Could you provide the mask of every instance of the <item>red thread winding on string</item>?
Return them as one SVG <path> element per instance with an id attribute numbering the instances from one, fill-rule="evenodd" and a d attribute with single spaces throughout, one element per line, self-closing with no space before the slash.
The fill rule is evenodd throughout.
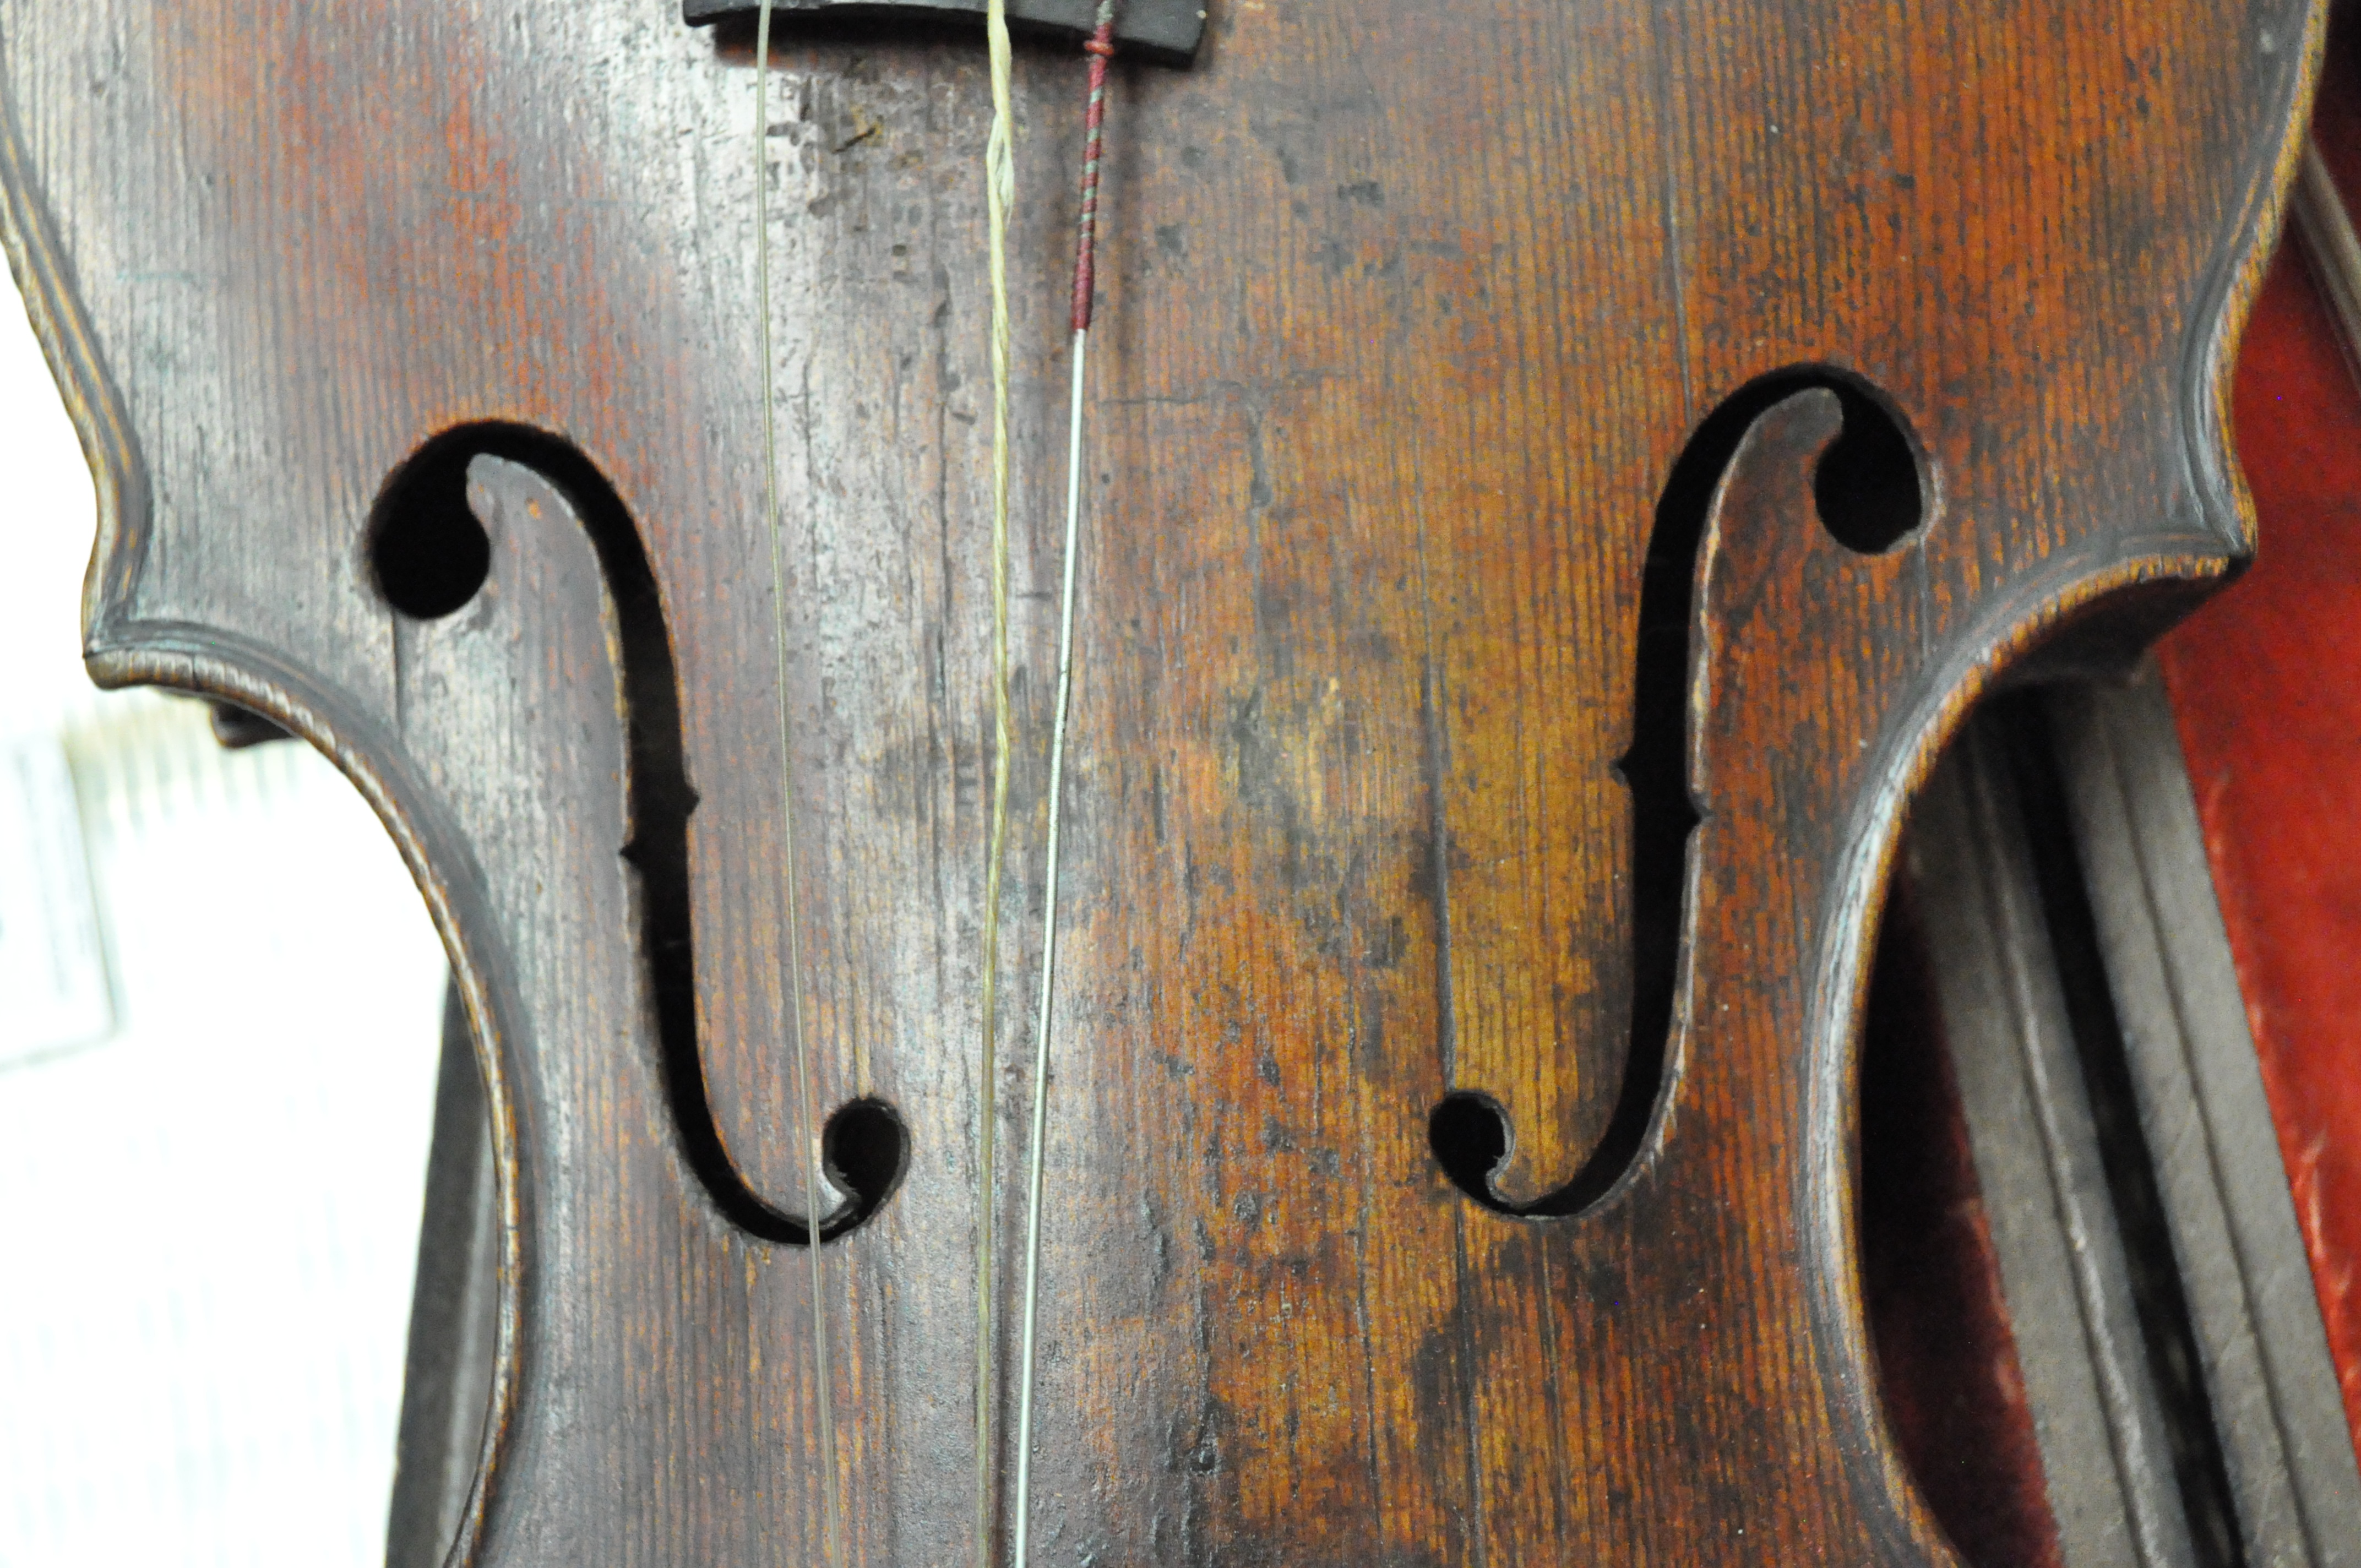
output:
<path id="1" fill-rule="evenodd" d="M 1096 14 L 1094 32 L 1082 47 L 1092 56 L 1085 124 L 1086 135 L 1080 214 L 1077 260 L 1072 297 L 1071 325 L 1076 334 L 1087 332 L 1091 324 L 1094 280 L 1094 237 L 1108 64 L 1116 49 L 1115 40 L 1115 0 L 1102 0 Z"/>

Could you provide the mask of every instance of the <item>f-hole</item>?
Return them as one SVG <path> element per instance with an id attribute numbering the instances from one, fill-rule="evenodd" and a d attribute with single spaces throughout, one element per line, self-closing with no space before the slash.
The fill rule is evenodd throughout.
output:
<path id="1" fill-rule="evenodd" d="M 1445 1097 L 1429 1118 L 1430 1146 L 1444 1172 L 1462 1192 L 1494 1212 L 1538 1219 L 1577 1214 L 1606 1195 L 1641 1151 L 1663 1089 L 1686 916 L 1684 894 L 1688 840 L 1702 817 L 1687 786 L 1692 641 L 1697 559 L 1715 492 L 1743 435 L 1760 415 L 1798 391 L 1825 387 L 1839 400 L 1845 425 L 1814 471 L 1814 497 L 1822 523 L 1839 544 L 1862 554 L 1887 551 L 1916 529 L 1925 512 L 1924 463 L 1891 402 L 1865 381 L 1827 367 L 1808 366 L 1763 377 L 1730 396 L 1698 426 L 1676 461 L 1660 499 L 1642 569 L 1629 748 L 1614 765 L 1632 801 L 1630 1034 L 1619 1102 L 1593 1154 L 1568 1184 L 1532 1203 L 1513 1205 L 1499 1199 L 1491 1181 L 1513 1147 L 1514 1130 L 1503 1107 L 1487 1094 L 1457 1091 Z"/>
<path id="2" fill-rule="evenodd" d="M 380 591 L 398 612 L 419 619 L 455 612 L 481 587 L 489 564 L 489 545 L 476 566 L 473 544 L 485 534 L 466 502 L 469 466 L 479 456 L 499 457 L 534 470 L 562 492 L 577 509 L 618 613 L 629 759 L 631 837 L 622 852 L 642 880 L 641 951 L 648 967 L 666 1090 L 687 1162 L 721 1212 L 743 1230 L 775 1244 L 809 1245 L 807 1219 L 774 1208 L 749 1187 L 729 1157 L 711 1109 L 697 1038 L 687 826 L 697 799 L 686 778 L 676 666 L 656 580 L 641 535 L 621 501 L 593 464 L 571 444 L 528 427 L 484 422 L 455 429 L 429 441 L 391 476 L 371 519 L 367 549 Z M 892 1196 L 908 1165 L 908 1131 L 900 1115 L 882 1101 L 863 1098 L 837 1108 L 822 1130 L 823 1158 L 831 1186 L 818 1229 L 823 1243 L 857 1229 Z M 413 598 L 395 587 L 422 581 L 440 591 Z M 437 562 L 433 554 L 447 549 L 465 559 Z"/>

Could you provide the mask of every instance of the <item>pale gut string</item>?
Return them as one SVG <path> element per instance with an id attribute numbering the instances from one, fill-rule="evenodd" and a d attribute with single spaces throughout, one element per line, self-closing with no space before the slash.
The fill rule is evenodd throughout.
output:
<path id="1" fill-rule="evenodd" d="M 993 115 L 985 159 L 991 312 L 990 359 L 993 389 L 991 597 L 993 612 L 992 673 L 994 735 L 990 829 L 982 941 L 982 989 L 976 1187 L 975 1543 L 979 1568 L 990 1568 L 993 1560 L 994 1473 L 992 1464 L 994 1383 L 993 1237 L 996 1187 L 997 983 L 1001 888 L 1005 853 L 1012 739 L 1008 692 L 1010 403 L 1010 321 L 1006 273 L 1006 232 L 1014 195 L 1012 54 L 1004 0 L 988 0 L 986 17 Z"/>

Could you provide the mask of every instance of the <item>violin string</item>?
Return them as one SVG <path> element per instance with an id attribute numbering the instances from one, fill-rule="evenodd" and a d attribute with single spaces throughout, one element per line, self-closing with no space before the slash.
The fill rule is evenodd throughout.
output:
<path id="1" fill-rule="evenodd" d="M 1001 891 L 1006 832 L 1011 746 L 1008 659 L 1009 590 L 1010 372 L 1011 331 L 1006 273 L 1006 234 L 1014 193 L 1011 48 L 1004 0 L 989 0 L 986 16 L 993 114 L 985 157 L 991 309 L 990 356 L 993 385 L 992 562 L 994 751 L 988 858 L 983 921 L 982 988 L 976 1189 L 975 1535 L 978 1568 L 990 1568 L 993 1558 L 994 1475 L 992 1465 L 994 1383 L 993 1235 L 995 1219 L 997 1002 Z"/>
<path id="2" fill-rule="evenodd" d="M 1091 57 L 1071 323 L 1072 341 L 1068 477 L 1057 680 L 1049 769 L 1042 964 L 1036 1025 L 1020 1344 L 1012 1556 L 1015 1568 L 1025 1568 L 1028 1561 L 1031 1432 L 1037 1364 L 1037 1329 L 1048 1100 L 1058 927 L 1062 783 L 1073 659 L 1073 637 L 1082 503 L 1085 368 L 1094 283 L 1095 227 L 1107 76 L 1113 53 L 1116 0 L 1099 0 L 1093 36 L 1083 45 Z"/>
<path id="3" fill-rule="evenodd" d="M 805 1028 L 806 1012 L 799 938 L 785 555 L 777 480 L 768 225 L 767 87 L 774 0 L 759 0 L 756 38 L 754 159 L 759 363 L 763 462 L 763 508 L 770 544 L 781 747 L 780 786 L 787 962 L 791 992 L 790 1036 L 796 1099 L 802 1113 L 804 1210 L 810 1277 L 824 1561 L 840 1563 L 840 1537 L 834 1473 L 836 1462 L 832 1382 L 828 1350 L 819 1189 L 820 1121 L 813 1099 Z"/>

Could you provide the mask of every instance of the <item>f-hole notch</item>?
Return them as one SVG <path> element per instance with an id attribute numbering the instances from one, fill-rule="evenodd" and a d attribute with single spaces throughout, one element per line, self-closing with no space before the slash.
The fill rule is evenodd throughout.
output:
<path id="1" fill-rule="evenodd" d="M 811 1227 L 805 1217 L 776 1209 L 749 1187 L 729 1157 L 711 1109 L 697 1038 L 687 826 L 697 799 L 686 778 L 676 666 L 656 580 L 641 535 L 619 497 L 592 463 L 570 444 L 529 427 L 489 422 L 459 427 L 431 439 L 393 473 L 380 495 L 368 531 L 369 561 L 380 593 L 396 611 L 419 619 L 449 613 L 475 596 L 492 561 L 480 519 L 466 511 L 469 482 L 498 484 L 500 463 L 518 465 L 553 486 L 576 510 L 593 547 L 617 614 L 630 768 L 630 838 L 622 851 L 642 877 L 642 927 L 638 936 L 653 993 L 665 1085 L 687 1162 L 719 1208 L 744 1231 L 774 1243 L 809 1245 Z M 883 1101 L 864 1097 L 837 1108 L 821 1131 L 825 1179 L 818 1239 L 829 1241 L 859 1227 L 891 1197 L 907 1168 L 910 1135 L 901 1116 Z M 414 596 L 407 588 L 422 579 L 440 591 Z"/>
<path id="2" fill-rule="evenodd" d="M 1615 766 L 1632 798 L 1631 964 L 1632 1001 L 1624 1074 L 1615 1111 L 1591 1156 L 1568 1184 L 1521 1206 L 1502 1201 L 1492 1184 L 1513 1147 L 1514 1127 L 1504 1106 L 1487 1093 L 1453 1092 L 1429 1117 L 1429 1140 L 1434 1157 L 1455 1186 L 1486 1209 L 1518 1217 L 1548 1218 L 1577 1214 L 1605 1196 L 1643 1147 L 1663 1091 L 1686 914 L 1684 895 L 1688 841 L 1702 817 L 1688 788 L 1689 691 L 1698 555 L 1716 490 L 1747 430 L 1769 409 L 1807 388 L 1826 388 L 1839 399 L 1845 427 L 1816 467 L 1812 485 L 1821 522 L 1840 545 L 1860 554 L 1883 554 L 1916 531 L 1926 511 L 1927 465 L 1892 401 L 1856 376 L 1822 367 L 1805 367 L 1760 378 L 1729 397 L 1697 428 L 1675 466 L 1659 502 L 1642 571 L 1629 748 Z"/>

